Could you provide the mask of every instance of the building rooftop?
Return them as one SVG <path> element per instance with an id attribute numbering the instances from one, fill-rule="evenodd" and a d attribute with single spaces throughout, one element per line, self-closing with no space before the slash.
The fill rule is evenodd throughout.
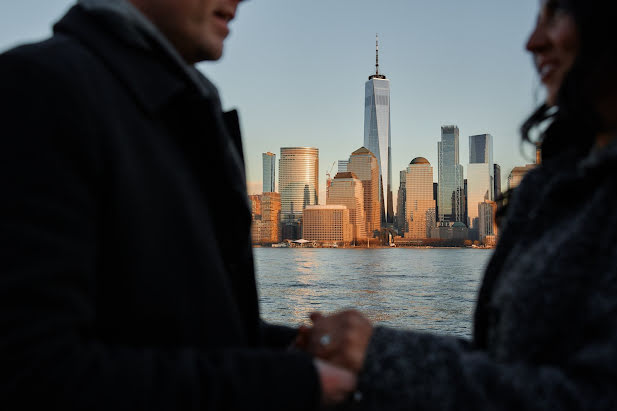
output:
<path id="1" fill-rule="evenodd" d="M 430 163 L 426 158 L 422 157 L 415 157 L 410 163 L 410 165 L 421 164 L 426 164 L 430 165 Z"/>
<path id="2" fill-rule="evenodd" d="M 351 154 L 352 156 L 357 155 L 364 155 L 369 154 L 374 157 L 375 157 L 374 153 L 373 153 L 365 147 L 362 147 L 358 149 Z"/>
<path id="3" fill-rule="evenodd" d="M 341 179 L 346 178 L 351 179 L 349 178 L 358 179 L 357 175 L 355 173 L 351 172 L 338 172 L 335 176 L 334 178 L 337 179 Z"/>
<path id="4" fill-rule="evenodd" d="M 347 206 L 341 205 L 310 205 L 305 207 L 305 210 L 340 210 L 347 209 Z"/>

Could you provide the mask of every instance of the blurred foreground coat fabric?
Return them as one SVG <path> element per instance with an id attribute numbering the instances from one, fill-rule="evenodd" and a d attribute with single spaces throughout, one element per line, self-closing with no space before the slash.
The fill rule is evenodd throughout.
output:
<path id="1" fill-rule="evenodd" d="M 284 351 L 293 337 L 293 330 L 264 325 L 260 322 L 250 239 L 251 218 L 246 192 L 239 125 L 235 112 L 222 114 L 217 94 L 205 97 L 185 74 L 158 46 L 133 37 L 132 28 L 111 14 L 89 13 L 77 5 L 56 25 L 54 37 L 41 43 L 23 46 L 0 55 L 0 241 L 0 394 L 3 409 L 118 410 L 312 410 L 319 404 L 318 378 L 309 355 Z"/>
<path id="2" fill-rule="evenodd" d="M 377 328 L 371 340 L 360 385 L 364 400 L 358 404 L 361 409 L 466 411 L 501 410 L 617 410 L 617 268 L 617 141 L 609 146 L 585 155 L 566 149 L 529 173 L 515 192 L 507 213 L 502 235 L 487 269 L 476 307 L 473 339 L 468 341 L 456 338 L 416 332 Z"/>

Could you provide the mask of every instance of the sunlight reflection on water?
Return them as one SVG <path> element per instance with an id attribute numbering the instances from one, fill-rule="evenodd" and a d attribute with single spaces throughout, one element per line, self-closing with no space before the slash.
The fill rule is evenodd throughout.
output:
<path id="1" fill-rule="evenodd" d="M 254 250 L 262 316 L 266 321 L 294 325 L 305 322 L 312 311 L 332 312 L 340 309 L 353 307 L 361 310 L 373 320 L 384 325 L 427 331 L 433 331 L 466 337 L 471 334 L 471 323 L 475 301 L 485 265 L 492 254 L 492 250 L 462 249 L 284 249 L 256 248 Z"/>

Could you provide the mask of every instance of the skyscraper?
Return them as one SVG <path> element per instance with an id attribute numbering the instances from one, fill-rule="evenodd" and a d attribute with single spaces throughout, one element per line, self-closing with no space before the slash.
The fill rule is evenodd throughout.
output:
<path id="1" fill-rule="evenodd" d="M 356 240 L 367 238 L 366 231 L 366 220 L 364 206 L 364 193 L 362 183 L 353 172 L 348 172 L 337 173 L 333 180 L 328 193 L 327 201 L 327 205 L 345 205 L 349 211 L 350 222 L 353 227 L 353 239 Z"/>
<path id="2" fill-rule="evenodd" d="M 501 186 L 501 169 L 499 164 L 494 164 L 494 199 L 497 200 L 501 194 L 502 193 Z"/>
<path id="3" fill-rule="evenodd" d="M 396 227 L 399 235 L 403 237 L 407 230 L 406 217 L 406 170 L 400 171 L 399 187 L 397 197 Z"/>
<path id="4" fill-rule="evenodd" d="M 379 166 L 375 155 L 364 147 L 362 147 L 352 153 L 347 164 L 347 168 L 349 172 L 353 172 L 362 182 L 364 194 L 364 207 L 366 218 L 366 229 L 368 237 L 372 237 L 375 230 L 379 230 L 381 226 L 381 219 L 379 197 Z"/>
<path id="5" fill-rule="evenodd" d="M 433 169 L 428 160 L 422 157 L 417 157 L 411 161 L 406 172 L 406 211 L 408 231 L 404 234 L 406 238 L 419 239 L 425 239 L 430 237 L 430 232 L 435 223 L 435 202 L 433 199 Z"/>
<path id="6" fill-rule="evenodd" d="M 379 73 L 378 46 L 378 38 L 376 44 L 376 73 L 371 75 L 365 85 L 364 143 L 365 147 L 376 156 L 379 167 L 380 186 L 379 191 L 379 198 L 381 206 L 381 215 L 382 221 L 391 223 L 393 218 L 392 187 L 391 144 L 390 115 L 390 82 L 385 75 Z"/>
<path id="7" fill-rule="evenodd" d="M 285 222 L 296 222 L 301 221 L 303 209 L 309 205 L 314 205 L 318 204 L 318 173 L 319 169 L 318 164 L 319 151 L 317 148 L 305 147 L 285 147 L 280 150 L 279 169 L 279 190 L 281 197 L 281 219 Z"/>
<path id="8" fill-rule="evenodd" d="M 276 162 L 276 154 L 269 152 L 262 154 L 263 168 L 263 192 L 275 192 Z"/>
<path id="9" fill-rule="evenodd" d="M 275 192 L 265 192 L 260 195 L 255 195 L 249 196 L 252 207 L 252 239 L 254 244 L 272 244 L 280 241 L 280 215 L 281 207 L 280 194 Z"/>
<path id="10" fill-rule="evenodd" d="M 444 223 L 459 222 L 464 222 L 464 212 L 463 167 L 459 161 L 459 130 L 457 126 L 453 125 L 441 126 L 441 140 L 438 144 L 438 217 L 439 221 Z"/>
<path id="11" fill-rule="evenodd" d="M 486 200 L 490 201 L 494 201 L 494 180 L 493 145 L 493 137 L 489 134 L 469 136 L 469 163 L 467 175 L 468 185 L 468 215 L 470 227 L 478 230 L 479 204 Z"/>
<path id="12" fill-rule="evenodd" d="M 495 202 L 487 200 L 486 199 L 483 203 L 479 203 L 478 208 L 478 238 L 481 243 L 486 243 L 486 237 L 493 236 L 497 235 L 497 230 L 494 223 L 494 219 L 497 207 Z"/>

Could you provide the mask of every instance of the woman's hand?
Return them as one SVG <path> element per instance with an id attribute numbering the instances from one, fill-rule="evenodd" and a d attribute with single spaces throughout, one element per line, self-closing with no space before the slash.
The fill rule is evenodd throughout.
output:
<path id="1" fill-rule="evenodd" d="M 301 327 L 296 342 L 297 346 L 307 351 L 316 357 L 323 359 L 333 364 L 350 370 L 357 374 L 361 369 L 366 355 L 366 351 L 373 329 L 369 320 L 356 310 L 347 310 L 329 316 L 325 316 L 319 313 L 312 313 L 310 317 L 313 322 L 313 328 Z"/>

